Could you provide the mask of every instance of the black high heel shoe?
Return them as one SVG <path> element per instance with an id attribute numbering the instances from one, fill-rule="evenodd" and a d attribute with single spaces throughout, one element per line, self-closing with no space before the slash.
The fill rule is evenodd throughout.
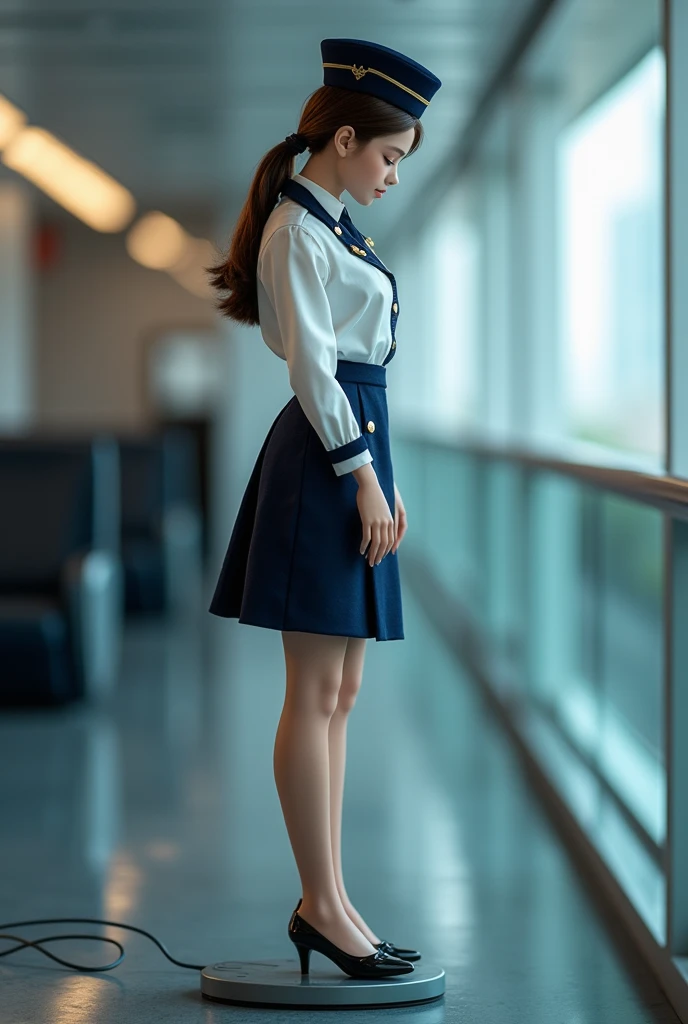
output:
<path id="1" fill-rule="evenodd" d="M 394 943 L 382 939 L 379 943 L 375 944 L 377 948 L 383 950 L 391 955 L 409 962 L 416 961 L 421 959 L 421 953 L 415 950 L 396 946 Z M 296 911 L 300 906 L 302 901 L 302 897 L 297 904 Z"/>
<path id="2" fill-rule="evenodd" d="M 299 915 L 298 910 L 300 903 L 293 912 L 289 923 L 288 936 L 298 949 L 302 975 L 308 975 L 310 955 L 314 949 L 329 958 L 344 972 L 355 978 L 369 978 L 386 977 L 413 972 L 414 968 L 411 963 L 391 955 L 384 950 L 377 948 L 373 954 L 358 956 L 349 954 L 337 946 Z"/>

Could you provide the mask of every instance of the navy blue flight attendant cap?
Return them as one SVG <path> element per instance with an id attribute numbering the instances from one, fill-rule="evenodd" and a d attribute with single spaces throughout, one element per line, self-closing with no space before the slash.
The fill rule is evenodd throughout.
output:
<path id="1" fill-rule="evenodd" d="M 364 40 L 347 38 L 329 38 L 321 41 L 321 50 L 324 73 L 323 84 L 371 94 L 405 110 L 417 118 L 421 117 L 431 99 L 442 83 L 435 75 L 422 65 L 401 53 L 384 45 Z"/>

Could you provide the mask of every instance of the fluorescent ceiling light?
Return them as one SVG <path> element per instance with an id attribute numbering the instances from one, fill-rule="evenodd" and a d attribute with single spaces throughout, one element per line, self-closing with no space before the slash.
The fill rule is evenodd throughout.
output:
<path id="1" fill-rule="evenodd" d="M 182 257 L 186 248 L 188 237 L 181 225 L 171 217 L 159 211 L 151 211 L 140 218 L 130 229 L 126 238 L 126 246 L 130 256 L 143 265 L 153 269 L 167 269 L 176 264 Z"/>
<path id="2" fill-rule="evenodd" d="M 35 126 L 27 126 L 13 136 L 2 155 L 2 160 L 8 167 L 22 174 L 68 210 L 91 227 L 104 232 L 115 232 L 123 229 L 131 219 L 136 209 L 134 198 L 128 190 L 94 163 L 81 156 L 46 130 Z"/>
<path id="3" fill-rule="evenodd" d="M 27 119 L 25 114 L 5 97 L 0 94 L 0 149 L 3 149 L 8 143 L 26 123 Z"/>

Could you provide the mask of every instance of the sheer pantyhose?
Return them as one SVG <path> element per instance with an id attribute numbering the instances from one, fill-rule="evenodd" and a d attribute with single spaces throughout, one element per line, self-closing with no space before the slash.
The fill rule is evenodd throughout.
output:
<path id="1" fill-rule="evenodd" d="M 286 668 L 286 695 L 275 739 L 274 758 L 275 780 L 288 834 L 301 880 L 303 899 L 299 914 L 348 954 L 363 956 L 373 953 L 379 938 L 371 931 L 350 902 L 343 883 L 341 856 L 341 823 L 345 769 L 347 720 L 361 685 L 366 639 L 291 631 L 282 634 Z"/>

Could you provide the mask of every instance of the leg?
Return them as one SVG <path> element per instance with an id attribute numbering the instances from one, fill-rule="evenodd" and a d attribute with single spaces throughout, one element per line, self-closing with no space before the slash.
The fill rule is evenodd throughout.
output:
<path id="1" fill-rule="evenodd" d="M 282 633 L 286 665 L 286 696 L 276 736 L 274 755 L 275 779 L 289 837 L 302 884 L 303 900 L 299 913 L 307 921 L 348 954 L 363 956 L 376 952 L 373 946 L 346 914 L 338 894 L 333 866 L 330 829 L 330 795 L 328 729 L 337 702 L 347 641 L 346 637 L 291 631 Z"/>
<path id="2" fill-rule="evenodd" d="M 330 801 L 332 857 L 337 888 L 343 906 L 348 916 L 373 945 L 380 941 L 353 906 L 346 892 L 343 877 L 341 853 L 341 833 L 346 754 L 346 737 L 348 716 L 354 705 L 362 680 L 366 643 L 366 638 L 349 637 L 345 655 L 337 705 L 330 721 L 329 733 Z"/>

